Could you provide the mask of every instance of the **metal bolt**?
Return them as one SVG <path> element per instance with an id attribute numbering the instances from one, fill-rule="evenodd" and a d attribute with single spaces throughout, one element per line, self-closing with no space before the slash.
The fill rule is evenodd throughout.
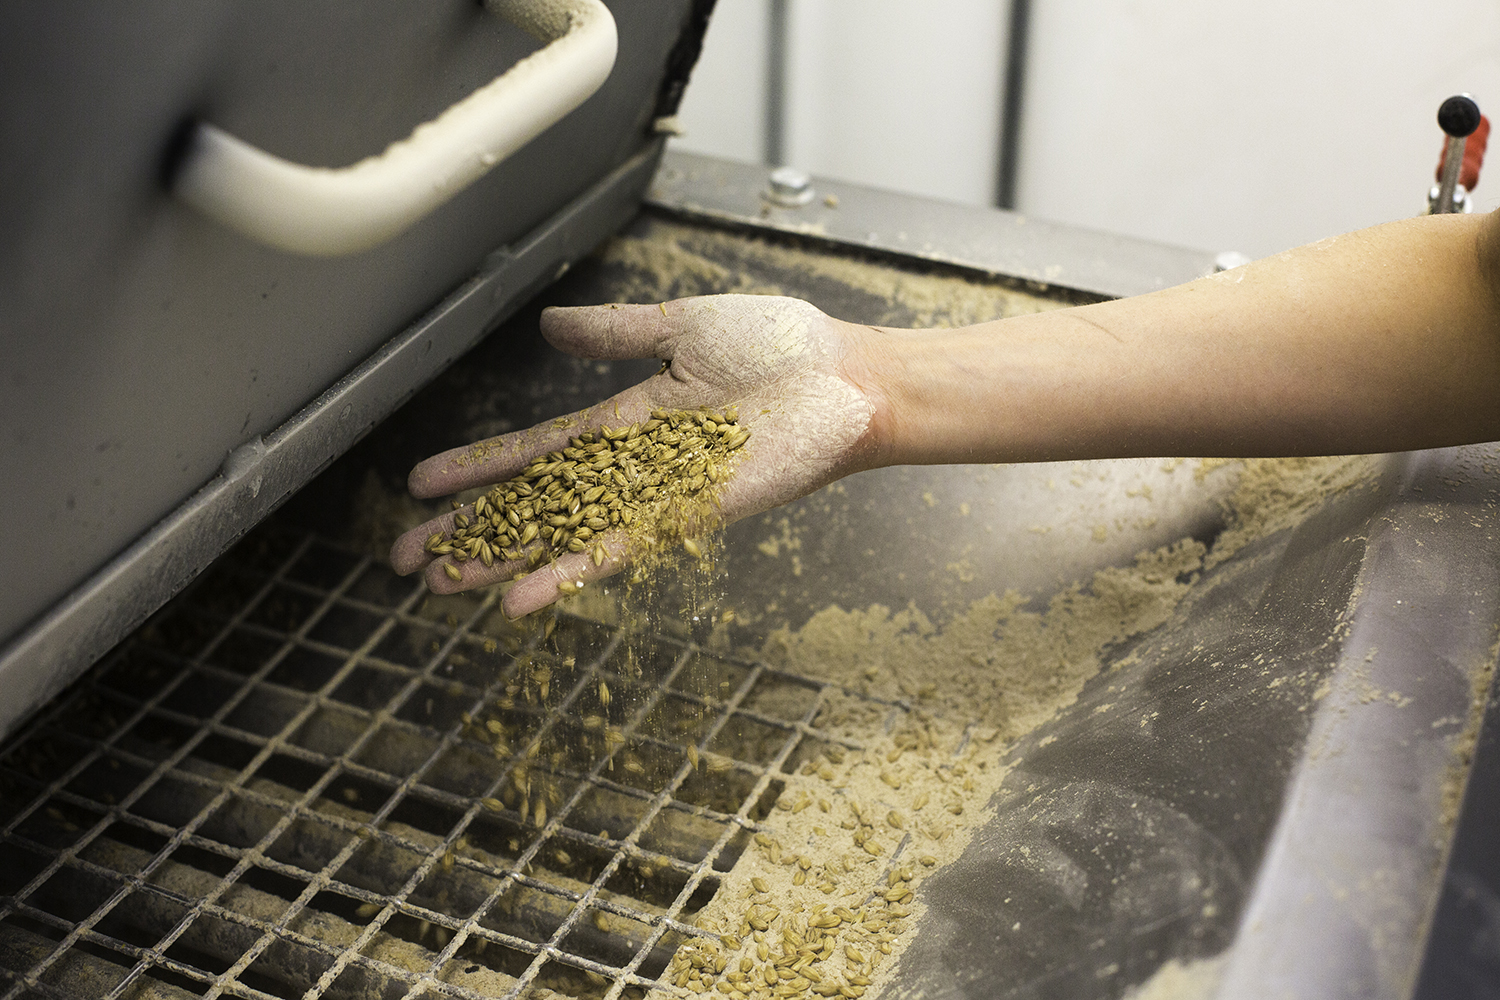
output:
<path id="1" fill-rule="evenodd" d="M 764 197 L 777 204 L 787 207 L 799 207 L 807 204 L 815 197 L 810 175 L 796 167 L 782 166 L 772 171 L 769 176 L 769 187 Z"/>

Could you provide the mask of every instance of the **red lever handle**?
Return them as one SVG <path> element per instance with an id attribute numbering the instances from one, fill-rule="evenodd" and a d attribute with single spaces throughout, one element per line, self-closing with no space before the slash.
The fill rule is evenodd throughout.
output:
<path id="1" fill-rule="evenodd" d="M 1486 116 L 1481 115 L 1477 128 L 1468 136 L 1458 183 L 1471 193 L 1477 185 L 1490 130 L 1490 122 Z M 1447 139 L 1441 151 L 1434 179 L 1441 181 Z"/>

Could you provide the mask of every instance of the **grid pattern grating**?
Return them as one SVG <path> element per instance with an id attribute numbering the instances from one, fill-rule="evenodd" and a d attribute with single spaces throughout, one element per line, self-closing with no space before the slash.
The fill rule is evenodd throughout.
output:
<path id="1" fill-rule="evenodd" d="M 709 900 L 782 789 L 783 775 L 828 740 L 813 725 L 825 696 L 821 683 L 704 650 L 687 639 L 633 633 L 563 612 L 553 628 L 504 633 L 495 595 L 438 599 L 367 556 L 274 524 L 263 526 L 25 727 L 0 754 L 0 1000 L 39 997 L 516 997 L 544 991 L 609 1000 L 663 986 L 656 979 Z"/>

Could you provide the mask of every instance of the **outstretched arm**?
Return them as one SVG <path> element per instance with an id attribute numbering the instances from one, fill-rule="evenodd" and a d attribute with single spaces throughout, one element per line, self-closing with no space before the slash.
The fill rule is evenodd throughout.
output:
<path id="1" fill-rule="evenodd" d="M 671 363 L 662 373 L 558 426 L 550 423 L 438 455 L 416 466 L 409 481 L 414 496 L 433 497 L 503 480 L 581 431 L 640 420 L 652 409 L 736 405 L 753 436 L 721 498 L 726 522 L 787 502 L 851 472 L 884 465 L 1032 461 L 1162 455 L 1254 456 L 1392 451 L 1500 439 L 1500 216 L 1449 215 L 1406 220 L 1323 241 L 1151 295 L 946 330 L 885 330 L 838 321 L 795 299 L 717 295 L 656 306 L 606 306 L 545 311 L 542 332 L 558 348 L 586 358 L 660 357 Z M 424 568 L 432 589 L 448 593 L 511 578 L 519 565 L 465 563 L 454 582 L 422 547 L 429 534 L 452 526 L 451 514 L 412 530 L 394 545 L 391 561 L 399 573 Z M 601 577 L 620 568 L 623 545 L 600 567 L 582 553 L 564 556 L 518 582 L 504 599 L 507 613 L 518 616 L 555 601 L 558 582 Z"/>
<path id="2" fill-rule="evenodd" d="M 1322 241 L 1154 294 L 956 329 L 915 334 L 892 331 L 870 342 L 861 380 L 871 384 L 883 400 L 876 417 L 881 461 L 885 464 L 1048 460 L 1160 455 L 1267 456 L 1382 452 L 1500 439 L 1500 216 L 1446 215 L 1405 220 Z"/>

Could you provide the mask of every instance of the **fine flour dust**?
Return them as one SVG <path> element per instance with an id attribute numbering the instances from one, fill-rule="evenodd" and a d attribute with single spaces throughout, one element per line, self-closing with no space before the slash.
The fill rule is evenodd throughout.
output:
<path id="1" fill-rule="evenodd" d="M 826 253 L 779 241 L 761 240 L 665 221 L 656 221 L 648 239 L 623 234 L 606 243 L 600 252 L 601 260 L 622 270 L 626 275 L 618 292 L 622 301 L 652 302 L 660 299 L 729 292 L 750 294 L 808 296 L 820 288 L 836 287 L 860 294 L 874 313 L 864 319 L 880 326 L 953 327 L 1061 308 L 1069 304 L 1057 297 L 1033 294 L 995 282 L 985 282 L 968 275 L 901 270 L 888 264 Z"/>
<path id="2" fill-rule="evenodd" d="M 1299 523 L 1327 497 L 1370 481 L 1378 468 L 1376 458 L 1248 460 L 1229 506 L 1227 526 L 1210 549 L 1189 537 L 1137 557 L 1130 566 L 1108 568 L 1054 596 L 1043 611 L 1029 610 L 1025 594 L 989 595 L 940 625 L 913 608 L 822 609 L 800 629 L 779 629 L 766 640 L 760 656 L 776 667 L 828 683 L 815 725 L 828 741 L 798 760 L 757 838 L 696 922 L 715 936 L 695 939 L 679 949 L 664 978 L 684 991 L 737 997 L 860 996 L 877 993 L 924 912 L 917 890 L 925 877 L 959 855 L 989 814 L 986 806 L 1004 778 L 1003 749 L 1068 706 L 1100 668 L 1104 650 L 1165 623 L 1203 571 L 1258 538 Z M 909 712 L 890 709 L 895 700 L 915 706 Z M 1184 982 L 1208 982 L 1208 975 L 1191 975 Z"/>

